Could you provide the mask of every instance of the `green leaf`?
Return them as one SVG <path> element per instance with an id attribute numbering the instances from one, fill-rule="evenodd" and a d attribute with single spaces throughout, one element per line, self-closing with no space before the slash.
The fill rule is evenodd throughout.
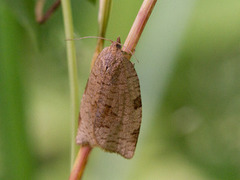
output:
<path id="1" fill-rule="evenodd" d="M 3 172 L 0 173 L 0 179 L 32 179 L 34 166 L 33 163 L 34 158 L 32 154 L 26 127 L 26 117 L 24 104 L 25 103 L 22 71 L 24 73 L 25 67 L 21 65 L 23 58 L 22 54 L 23 46 L 23 30 L 8 7 L 4 3 L 0 3 L 0 26 L 2 27 L 0 33 L 0 72 L 0 121 L 0 132 L 1 158 Z"/>

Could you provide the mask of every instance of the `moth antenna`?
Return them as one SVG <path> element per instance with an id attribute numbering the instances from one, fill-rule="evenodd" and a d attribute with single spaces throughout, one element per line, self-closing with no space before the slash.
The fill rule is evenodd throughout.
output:
<path id="1" fill-rule="evenodd" d="M 66 39 L 66 41 L 79 40 L 86 39 L 90 39 L 88 38 L 93 39 L 102 39 L 108 41 L 112 42 L 111 43 L 115 42 L 113 40 L 102 37 L 94 36 L 87 36 L 83 37 L 70 39 Z M 124 45 L 120 43 L 120 39 L 119 37 L 119 42 L 117 39 L 116 43 L 126 48 L 129 52 L 137 61 L 139 63 L 138 59 L 136 57 L 132 51 Z"/>
<path id="2" fill-rule="evenodd" d="M 84 37 L 70 39 L 66 39 L 66 41 L 77 40 L 86 39 L 90 39 L 88 38 L 93 39 L 102 39 L 108 41 L 112 42 L 111 43 L 115 42 L 111 40 L 103 37 L 93 36 L 86 36 Z"/>

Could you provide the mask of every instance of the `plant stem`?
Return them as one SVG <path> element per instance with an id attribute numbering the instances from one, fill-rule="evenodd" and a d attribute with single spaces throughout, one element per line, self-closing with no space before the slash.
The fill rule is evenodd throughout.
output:
<path id="1" fill-rule="evenodd" d="M 100 0 L 99 3 L 99 10 L 98 17 L 99 31 L 98 36 L 101 37 L 105 37 L 107 26 L 111 9 L 111 6 L 112 0 Z M 91 64 L 91 68 L 92 68 L 98 55 L 102 50 L 103 49 L 104 41 L 103 39 L 98 39 L 97 44 L 92 60 Z"/>
<path id="2" fill-rule="evenodd" d="M 82 146 L 80 149 L 75 161 L 73 168 L 73 169 L 70 175 L 69 180 L 80 180 L 83 174 L 83 172 L 85 168 L 85 166 L 87 162 L 88 156 L 91 151 L 92 148 L 89 146 Z"/>
<path id="3" fill-rule="evenodd" d="M 158 0 L 144 0 L 135 20 L 128 35 L 126 39 L 123 47 L 122 50 L 128 52 L 129 50 L 132 52 L 134 52 L 139 39 L 151 13 L 157 1 Z M 131 57 L 131 53 L 128 57 L 130 59 Z"/>
<path id="4" fill-rule="evenodd" d="M 43 9 L 45 2 L 45 0 L 39 0 L 36 2 L 35 11 L 36 21 L 40 24 L 41 24 L 45 23 L 56 9 L 60 6 L 61 0 L 56 0 L 46 12 L 46 14 L 45 12 L 43 16 Z"/>
<path id="5" fill-rule="evenodd" d="M 78 82 L 77 69 L 76 56 L 76 52 L 75 48 L 74 41 L 66 41 L 68 65 L 70 88 L 71 108 L 71 122 L 72 126 L 71 145 L 71 167 L 73 163 L 75 158 L 78 147 L 75 142 L 75 138 L 77 130 L 78 117 L 79 111 L 79 105 Z M 73 27 L 72 16 L 70 0 L 62 0 L 62 6 L 63 16 L 65 31 L 65 38 L 68 39 L 73 39 Z"/>

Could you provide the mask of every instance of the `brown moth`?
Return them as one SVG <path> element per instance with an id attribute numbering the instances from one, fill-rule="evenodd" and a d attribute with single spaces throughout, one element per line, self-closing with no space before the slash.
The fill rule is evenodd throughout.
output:
<path id="1" fill-rule="evenodd" d="M 120 38 L 118 38 L 117 42 L 113 42 L 109 47 L 104 48 L 98 56 L 92 69 L 81 101 L 78 132 L 76 139 L 77 144 L 82 145 L 89 145 L 93 147 L 97 146 L 107 151 L 117 153 L 128 159 L 132 158 L 135 150 L 140 128 L 142 115 L 142 107 L 140 89 L 139 80 L 133 64 L 124 56 L 128 53 L 121 51 Z"/>

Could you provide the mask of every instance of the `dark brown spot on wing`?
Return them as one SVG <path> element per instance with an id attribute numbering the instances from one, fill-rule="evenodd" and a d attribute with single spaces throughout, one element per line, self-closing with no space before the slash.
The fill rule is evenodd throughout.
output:
<path id="1" fill-rule="evenodd" d="M 135 130 L 131 133 L 132 137 L 134 137 L 135 140 L 137 140 L 139 133 L 140 127 L 136 129 L 133 129 Z"/>
<path id="2" fill-rule="evenodd" d="M 111 106 L 106 104 L 105 105 L 105 113 L 108 113 L 111 108 Z"/>
<path id="3" fill-rule="evenodd" d="M 134 101 L 134 109 L 138 109 L 138 108 L 142 107 L 141 96 L 139 95 Z"/>
<path id="4" fill-rule="evenodd" d="M 114 112 L 112 111 L 112 107 L 113 106 L 109 105 L 106 104 L 103 110 L 104 111 L 100 111 L 98 110 L 96 114 L 97 117 L 105 118 L 107 116 L 112 115 L 117 117 L 118 115 Z"/>
<path id="5" fill-rule="evenodd" d="M 140 128 L 138 128 L 136 129 L 130 134 L 135 135 L 137 134 L 138 136 Z"/>

